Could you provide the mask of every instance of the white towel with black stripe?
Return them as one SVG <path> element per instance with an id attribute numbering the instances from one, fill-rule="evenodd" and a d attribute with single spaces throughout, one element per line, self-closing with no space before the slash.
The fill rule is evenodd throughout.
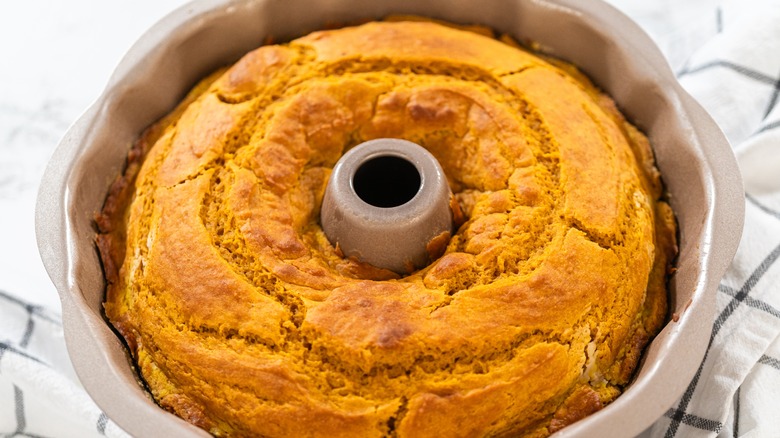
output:
<path id="1" fill-rule="evenodd" d="M 742 170 L 746 193 L 746 225 L 738 253 L 718 288 L 717 307 L 706 357 L 682 397 L 642 437 L 780 437 L 780 418 L 777 398 L 780 388 L 780 202 L 780 2 L 759 0 L 705 0 L 641 2 L 637 0 L 615 0 L 611 2 L 642 25 L 663 50 L 684 86 L 712 114 L 730 140 Z M 29 304 L 22 290 L 0 291 L 0 436 L 59 437 L 126 436 L 90 399 L 79 384 L 67 357 L 58 310 Z M 0 124 L 0 138 L 9 133 L 1 130 L 14 128 Z M 7 210 L 0 195 L 0 213 Z"/>
<path id="2" fill-rule="evenodd" d="M 78 383 L 66 351 L 60 315 L 52 312 L 40 306 L 32 305 L 12 294 L 0 290 L 0 435 L 12 437 L 124 437 L 128 436 L 102 413 Z"/>
<path id="3" fill-rule="evenodd" d="M 744 232 L 737 254 L 720 285 L 717 296 L 717 309 L 706 356 L 682 397 L 643 435 L 649 437 L 780 437 L 780 412 L 777 397 L 780 392 L 780 248 L 780 71 L 780 3 L 773 1 L 713 1 L 695 0 L 688 2 L 653 2 L 643 10 L 626 5 L 625 10 L 647 29 L 667 55 L 682 84 L 710 113 L 729 138 L 743 174 L 746 194 L 746 215 Z M 681 27 L 669 28 L 653 22 L 665 14 L 679 14 L 688 18 Z"/>

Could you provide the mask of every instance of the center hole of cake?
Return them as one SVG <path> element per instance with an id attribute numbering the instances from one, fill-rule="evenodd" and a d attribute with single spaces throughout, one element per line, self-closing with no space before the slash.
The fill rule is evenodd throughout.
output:
<path id="1" fill-rule="evenodd" d="M 374 207 L 388 208 L 400 206 L 410 201 L 419 191 L 421 184 L 421 176 L 415 165 L 406 159 L 395 156 L 381 156 L 367 160 L 359 166 L 354 175 L 352 182 L 353 188 L 360 199 Z"/>

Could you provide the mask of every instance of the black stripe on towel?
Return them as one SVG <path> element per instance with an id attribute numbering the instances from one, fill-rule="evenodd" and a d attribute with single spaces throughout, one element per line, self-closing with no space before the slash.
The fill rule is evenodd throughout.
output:
<path id="1" fill-rule="evenodd" d="M 743 303 L 751 307 L 756 309 L 761 310 L 779 319 L 780 319 L 780 310 L 761 300 L 759 300 L 749 296 L 745 296 L 742 300 Z M 719 285 L 718 290 L 723 293 L 735 297 L 737 293 L 736 291 L 724 285 Z"/>
<path id="2" fill-rule="evenodd" d="M 18 434 L 22 434 L 26 428 L 26 421 L 24 409 L 24 398 L 22 390 L 14 384 L 14 396 L 15 410 L 17 426 L 14 435 Z"/>
<path id="3" fill-rule="evenodd" d="M 722 12 L 723 12 L 721 7 L 717 7 L 716 12 L 716 27 L 717 33 L 722 33 L 723 31 L 723 16 Z"/>
<path id="4" fill-rule="evenodd" d="M 779 79 L 777 79 L 757 71 L 729 61 L 721 60 L 716 60 L 691 68 L 686 68 L 679 72 L 678 75 L 680 77 L 709 70 L 715 68 L 723 68 L 731 70 L 755 81 L 768 85 L 775 86 Z"/>
<path id="5" fill-rule="evenodd" d="M 769 124 L 766 125 L 759 129 L 756 133 L 760 133 L 774 129 L 780 127 L 780 120 L 769 123 Z"/>
<path id="6" fill-rule="evenodd" d="M 722 429 L 723 424 L 717 421 L 704 418 L 692 414 L 684 413 L 680 414 L 680 412 L 674 409 L 670 409 L 666 412 L 665 416 L 669 418 L 673 418 L 677 416 L 680 416 L 680 422 L 689 426 L 699 429 L 717 433 Z"/>
<path id="7" fill-rule="evenodd" d="M 758 363 L 770 366 L 778 370 L 780 370 L 780 359 L 779 359 L 765 355 L 761 355 L 763 356 L 758 360 Z"/>
<path id="8" fill-rule="evenodd" d="M 775 83 L 773 92 L 768 105 L 765 111 L 764 115 L 764 119 L 766 119 L 772 111 L 778 102 L 778 98 L 780 94 L 780 78 L 778 78 Z"/>
<path id="9" fill-rule="evenodd" d="M 713 326 L 711 336 L 704 357 L 691 382 L 682 397 L 680 401 L 677 409 L 673 409 L 670 424 L 665 434 L 665 438 L 671 438 L 675 437 L 679 429 L 680 424 L 684 423 L 687 408 L 691 401 L 699 381 L 704 365 L 707 360 L 711 346 L 720 330 L 737 308 L 745 299 L 750 291 L 776 261 L 780 255 L 780 245 L 769 254 L 747 279 L 741 289 L 734 295 L 732 299 L 718 316 Z"/>
<path id="10" fill-rule="evenodd" d="M 740 406 L 740 401 L 741 387 L 738 387 L 735 393 L 734 398 L 734 413 L 733 436 L 735 438 L 739 438 L 739 428 Z"/>
<path id="11" fill-rule="evenodd" d="M 24 308 L 29 312 L 33 314 L 41 319 L 59 326 L 63 325 L 60 320 L 53 318 L 48 315 L 47 314 L 42 306 L 32 304 L 18 298 L 0 289 L 0 298 L 1 298 Z"/>
<path id="12" fill-rule="evenodd" d="M 766 213 L 780 220 L 780 212 L 766 206 L 760 202 L 754 197 L 746 192 L 745 198 L 761 210 Z"/>
<path id="13" fill-rule="evenodd" d="M 108 419 L 107 415 L 103 412 L 102 411 L 97 421 L 97 425 L 96 426 L 97 430 L 101 435 L 105 435 L 105 432 L 108 421 Z"/>
<path id="14" fill-rule="evenodd" d="M 29 344 L 33 334 L 35 327 L 35 323 L 34 318 L 32 312 L 28 312 L 28 317 L 27 322 L 23 336 L 19 343 L 19 347 L 26 348 Z"/>
<path id="15" fill-rule="evenodd" d="M 34 361 L 43 365 L 49 365 L 37 358 L 25 352 L 15 348 L 12 346 L 4 342 L 0 342 L 0 357 L 2 357 L 2 353 L 7 351 L 18 355 L 23 357 Z"/>

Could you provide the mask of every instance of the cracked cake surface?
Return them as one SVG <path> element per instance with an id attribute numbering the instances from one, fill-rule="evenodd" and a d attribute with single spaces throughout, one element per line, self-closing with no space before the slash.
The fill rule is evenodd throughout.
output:
<path id="1" fill-rule="evenodd" d="M 284 44 L 263 46 L 200 82 L 173 112 L 146 130 L 130 152 L 125 172 L 113 185 L 98 220 L 97 241 L 107 280 L 105 315 L 126 342 L 140 374 L 158 405 L 217 436 L 545 436 L 600 409 L 618 396 L 634 372 L 643 349 L 664 323 L 667 310 L 666 273 L 676 253 L 675 226 L 646 137 L 624 119 L 613 102 L 572 66 L 537 55 L 479 28 L 458 28 L 425 21 L 388 21 L 317 32 Z M 384 137 L 408 139 L 426 148 L 439 160 L 464 217 L 441 257 L 406 277 L 343 257 L 326 239 L 319 222 L 320 205 L 331 168 L 348 149 L 364 141 Z"/>

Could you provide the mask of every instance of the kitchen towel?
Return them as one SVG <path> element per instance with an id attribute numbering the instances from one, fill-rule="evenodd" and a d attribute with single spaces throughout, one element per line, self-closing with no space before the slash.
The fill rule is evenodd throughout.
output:
<path id="1" fill-rule="evenodd" d="M 699 17 L 690 21 L 690 26 L 654 37 L 667 54 L 679 55 L 677 73 L 682 86 L 708 110 L 731 142 L 744 179 L 746 210 L 745 227 L 737 254 L 720 284 L 717 295 L 717 309 L 705 358 L 679 401 L 643 435 L 649 437 L 780 437 L 780 410 L 777 398 L 780 393 L 780 243 L 780 43 L 780 2 L 747 2 L 716 3 L 709 13 L 701 9 Z M 677 2 L 668 11 L 691 4 Z"/>
<path id="2" fill-rule="evenodd" d="M 60 315 L 39 306 L 30 304 L 21 298 L 4 291 L 0 291 L 0 435 L 12 437 L 82 437 L 97 436 L 121 437 L 128 436 L 101 412 L 78 383 L 66 352 Z"/>

